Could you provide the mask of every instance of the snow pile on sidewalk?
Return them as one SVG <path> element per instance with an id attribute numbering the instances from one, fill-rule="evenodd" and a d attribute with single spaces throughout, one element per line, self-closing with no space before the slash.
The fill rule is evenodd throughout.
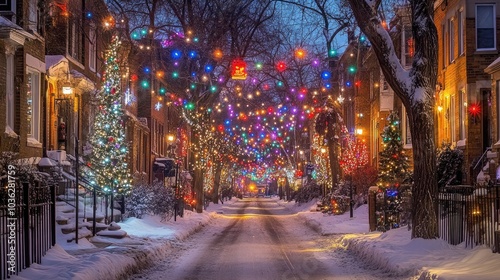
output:
<path id="1" fill-rule="evenodd" d="M 229 205 L 239 200 L 235 198 L 223 204 L 215 205 L 211 204 L 207 210 L 200 214 L 185 210 L 183 218 L 177 217 L 177 221 L 172 220 L 165 222 L 160 222 L 160 218 L 148 216 L 143 219 L 130 218 L 117 224 L 129 234 L 122 239 L 118 239 L 110 237 L 98 236 L 91 238 L 91 242 L 84 238 L 79 240 L 79 244 L 61 242 L 52 247 L 43 258 L 41 264 L 33 264 L 27 269 L 20 272 L 18 276 L 11 276 L 11 279 L 23 280 L 28 279 L 46 280 L 71 279 L 83 280 L 94 279 L 113 279 L 122 278 L 149 266 L 157 260 L 163 258 L 168 255 L 172 244 L 186 238 L 211 222 L 223 206 Z M 104 246 L 100 248 L 95 245 Z"/>
<path id="2" fill-rule="evenodd" d="M 343 234 L 340 240 L 341 247 L 348 249 L 369 265 L 385 270 L 390 274 L 415 279 L 487 280 L 500 279 L 500 254 L 493 254 L 491 249 L 483 246 L 472 249 L 466 248 L 462 245 L 453 246 L 440 239 L 433 240 L 411 239 L 411 232 L 406 228 L 394 229 L 385 233 L 375 232 L 368 232 L 368 207 L 364 205 L 355 210 L 352 219 L 348 212 L 338 216 L 325 215 L 315 211 L 316 201 L 300 205 L 290 202 L 278 201 L 275 197 L 274 201 L 300 216 L 306 223 L 322 235 Z M 72 243 L 62 243 L 49 250 L 42 260 L 42 264 L 35 264 L 10 279 L 35 279 L 39 280 L 74 279 L 115 279 L 135 272 L 168 255 L 172 244 L 187 237 L 209 223 L 220 212 L 222 207 L 234 203 L 237 198 L 222 205 L 210 205 L 208 210 L 201 214 L 185 211 L 185 217 L 163 223 L 156 217 L 147 217 L 143 219 L 128 219 L 119 225 L 129 235 L 121 239 L 99 236 L 92 238 L 93 243 L 81 238 L 78 245 Z M 99 249 L 96 244 L 106 247 Z"/>
<path id="3" fill-rule="evenodd" d="M 492 253 L 491 248 L 481 246 L 470 249 L 461 244 L 457 246 L 449 245 L 446 241 L 439 239 L 432 240 L 416 239 L 411 239 L 411 231 L 406 227 L 390 230 L 384 233 L 378 232 L 369 232 L 368 217 L 368 206 L 364 205 L 354 210 L 353 218 L 350 218 L 350 211 L 338 216 L 332 216 L 313 211 L 316 201 L 301 205 L 290 202 L 277 202 L 291 211 L 304 218 L 305 222 L 319 233 L 323 235 L 340 234 L 346 234 L 341 238 L 341 242 L 345 248 L 353 252 L 360 258 L 369 264 L 397 275 L 417 279 L 437 279 L 444 280 L 448 279 L 461 280 L 492 280 L 500 279 L 500 254 Z"/>

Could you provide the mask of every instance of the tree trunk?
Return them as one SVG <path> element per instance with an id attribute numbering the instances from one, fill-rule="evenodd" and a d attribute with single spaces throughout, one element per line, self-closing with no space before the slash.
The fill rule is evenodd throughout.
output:
<path id="1" fill-rule="evenodd" d="M 330 165 L 330 170 L 332 186 L 332 190 L 337 186 L 339 174 L 339 168 L 338 151 L 337 142 L 335 141 L 331 141 L 329 140 L 328 148 Z"/>
<path id="2" fill-rule="evenodd" d="M 414 175 L 413 173 L 414 183 L 412 189 L 412 238 L 434 239 L 439 237 L 437 217 L 437 195 L 438 191 L 437 187 L 436 166 L 436 155 L 434 139 L 434 124 L 433 115 L 426 110 L 424 104 L 420 103 L 415 106 L 412 111 L 414 112 L 411 117 L 413 125 L 411 130 L 413 151 L 414 169 Z"/>
<path id="3" fill-rule="evenodd" d="M 193 169 L 193 181 L 194 197 L 196 201 L 195 208 L 197 213 L 202 213 L 204 204 L 204 197 L 203 186 L 204 176 L 203 172 L 200 168 L 196 168 L 196 160 L 197 156 L 193 150 L 190 154 L 190 162 Z M 192 132 L 192 138 L 191 136 L 192 145 L 199 145 L 199 137 L 196 137 L 196 133 Z"/>
<path id="4" fill-rule="evenodd" d="M 402 13 L 410 16 L 415 50 L 411 69 L 407 70 L 401 65 L 390 34 L 387 32 L 377 11 L 382 1 L 354 0 L 348 0 L 361 31 L 368 37 L 381 69 L 388 83 L 402 101 L 407 111 L 412 140 L 414 167 L 412 194 L 412 238 L 434 239 L 439 236 L 436 211 L 437 195 L 436 161 L 434 137 L 434 91 L 437 78 L 437 47 L 438 43 L 437 30 L 434 21 L 434 0 L 411 0 L 408 7 L 400 7 Z"/>
<path id="5" fill-rule="evenodd" d="M 212 201 L 214 204 L 218 204 L 219 200 L 219 193 L 220 179 L 223 165 L 220 163 L 215 163 L 215 164 L 214 185 Z"/>
<path id="6" fill-rule="evenodd" d="M 204 204 L 204 192 L 203 188 L 204 174 L 202 170 L 200 169 L 195 169 L 193 179 L 194 188 L 195 192 L 196 204 L 196 211 L 197 213 L 201 213 L 203 212 Z"/>

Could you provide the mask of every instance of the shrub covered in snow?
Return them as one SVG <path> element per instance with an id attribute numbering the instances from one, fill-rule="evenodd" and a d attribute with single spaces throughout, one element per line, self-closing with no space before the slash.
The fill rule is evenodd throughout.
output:
<path id="1" fill-rule="evenodd" d="M 294 199 L 296 203 L 305 203 L 310 201 L 313 199 L 321 196 L 321 186 L 320 186 L 314 181 L 310 181 L 309 183 L 295 192 L 294 193 L 292 199 Z"/>
<path id="2" fill-rule="evenodd" d="M 151 185 L 142 182 L 132 188 L 130 192 L 126 197 L 125 201 L 126 209 L 126 215 L 129 217 L 141 218 L 145 215 L 155 215 L 160 216 L 162 221 L 169 220 L 173 215 L 175 200 L 175 192 L 173 188 L 163 186 L 162 182 L 156 181 Z"/>
<path id="3" fill-rule="evenodd" d="M 162 221 L 170 220 L 174 213 L 175 196 L 175 192 L 173 188 L 169 187 L 164 187 L 162 183 L 155 182 L 152 187 L 154 195 L 153 196 L 151 206 L 151 212 L 155 215 L 160 216 Z"/>
<path id="4" fill-rule="evenodd" d="M 150 185 L 146 184 L 140 184 L 133 187 L 128 195 L 125 200 L 126 210 L 126 215 L 130 217 L 142 218 L 145 215 L 149 213 L 149 209 L 152 201 L 153 193 Z"/>
<path id="5" fill-rule="evenodd" d="M 464 156 L 462 150 L 456 149 L 451 148 L 450 144 L 443 144 L 441 148 L 438 150 L 437 161 L 437 167 L 438 185 L 440 188 L 449 185 L 457 185 L 462 183 L 463 175 Z"/>

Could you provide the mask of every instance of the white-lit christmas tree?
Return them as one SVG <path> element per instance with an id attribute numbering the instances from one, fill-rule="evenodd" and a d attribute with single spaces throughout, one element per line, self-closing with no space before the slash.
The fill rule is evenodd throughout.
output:
<path id="1" fill-rule="evenodd" d="M 109 48 L 106 53 L 105 69 L 102 78 L 102 84 L 101 88 L 97 94 L 97 101 L 98 103 L 94 126 L 94 133 L 90 136 L 90 141 L 93 148 L 88 165 L 92 170 L 90 175 L 98 186 L 106 193 L 124 193 L 130 188 L 131 178 L 127 164 L 128 153 L 129 151 L 125 136 L 125 128 L 123 118 L 124 113 L 121 101 L 122 94 L 120 86 L 120 73 L 119 60 L 117 56 L 117 51 L 120 45 L 118 38 L 114 37 Z"/>

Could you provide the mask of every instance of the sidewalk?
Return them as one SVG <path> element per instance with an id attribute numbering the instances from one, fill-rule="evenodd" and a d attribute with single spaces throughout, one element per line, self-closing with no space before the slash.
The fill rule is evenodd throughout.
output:
<path id="1" fill-rule="evenodd" d="M 42 260 L 42 264 L 32 264 L 29 269 L 24 270 L 17 276 L 11 276 L 11 279 L 20 280 L 28 279 L 47 280 L 61 280 L 74 279 L 78 280 L 101 279 L 120 279 L 137 272 L 151 265 L 159 259 L 167 257 L 173 244 L 183 240 L 210 223 L 220 209 L 239 200 L 235 198 L 222 204 L 210 204 L 207 210 L 200 214 L 190 211 L 185 211 L 183 218 L 177 217 L 177 221 L 172 220 L 162 223 L 158 217 L 147 217 L 143 219 L 129 218 L 125 222 L 117 224 L 128 234 L 122 239 L 97 236 L 92 238 L 93 244 L 84 238 L 79 240 L 79 244 L 60 242 L 48 251 Z M 106 247 L 96 247 L 95 244 L 106 244 Z"/>
<path id="2" fill-rule="evenodd" d="M 391 230 L 384 233 L 378 232 L 368 232 L 368 206 L 364 205 L 355 210 L 352 219 L 348 212 L 338 216 L 326 216 L 322 213 L 313 211 L 317 207 L 314 201 L 300 206 L 293 202 L 286 202 L 280 201 L 279 204 L 302 217 L 309 226 L 322 235 L 345 234 L 341 239 L 342 246 L 351 251 L 368 264 L 381 268 L 396 275 L 422 280 L 426 279 L 483 280 L 492 280 L 500 279 L 500 254 L 492 253 L 491 249 L 485 246 L 480 246 L 473 249 L 466 248 L 462 245 L 455 246 L 449 245 L 446 241 L 439 239 L 432 240 L 416 239 L 411 240 L 411 231 L 406 227 Z"/>
<path id="3" fill-rule="evenodd" d="M 350 250 L 366 263 L 385 270 L 395 275 L 422 280 L 426 279 L 485 280 L 500 279 L 500 254 L 493 254 L 490 248 L 480 247 L 469 249 L 459 246 L 452 246 L 439 239 L 433 240 L 411 239 L 411 232 L 404 228 L 391 230 L 385 233 L 368 233 L 368 210 L 366 205 L 355 210 L 353 219 L 349 218 L 349 213 L 337 216 L 326 216 L 322 213 L 313 211 L 316 207 L 314 201 L 299 206 L 293 202 L 283 202 L 273 198 L 277 203 L 303 218 L 304 222 L 322 235 L 345 234 L 340 239 L 341 247 Z M 39 280 L 74 279 L 115 279 L 129 275 L 149 266 L 159 259 L 167 257 L 173 244 L 181 241 L 210 223 L 220 209 L 237 201 L 234 198 L 223 205 L 210 205 L 207 211 L 201 214 L 185 211 L 185 217 L 162 223 L 155 217 L 148 217 L 144 219 L 128 219 L 123 223 L 118 223 L 129 235 L 122 239 L 94 237 L 93 241 L 113 244 L 103 248 L 99 248 L 82 238 L 77 246 L 75 243 L 59 244 L 48 251 L 41 264 L 34 264 L 11 279 L 35 279 Z"/>

